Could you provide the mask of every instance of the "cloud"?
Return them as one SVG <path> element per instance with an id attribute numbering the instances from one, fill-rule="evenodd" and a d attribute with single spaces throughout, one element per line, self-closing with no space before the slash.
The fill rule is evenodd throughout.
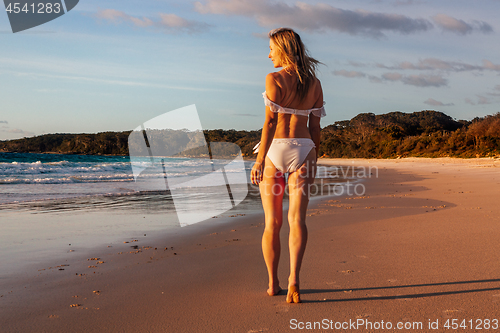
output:
<path id="1" fill-rule="evenodd" d="M 349 61 L 349 65 L 353 66 L 354 67 L 366 67 L 366 64 L 358 62 L 353 61 Z"/>
<path id="2" fill-rule="evenodd" d="M 176 29 L 196 30 L 202 27 L 207 27 L 208 24 L 201 23 L 194 21 L 187 20 L 178 16 L 174 14 L 168 14 L 160 13 L 161 20 L 160 25 L 164 27 Z"/>
<path id="3" fill-rule="evenodd" d="M 433 106 L 454 106 L 454 103 L 448 103 L 446 104 L 440 101 L 434 100 L 436 99 L 429 98 L 423 103 Z"/>
<path id="4" fill-rule="evenodd" d="M 444 14 L 439 14 L 432 17 L 433 21 L 444 30 L 454 32 L 460 34 L 464 34 L 471 33 L 474 28 L 462 20 L 459 20 Z"/>
<path id="5" fill-rule="evenodd" d="M 421 87 L 431 87 L 429 86 L 438 87 L 445 86 L 449 83 L 446 79 L 439 75 L 428 75 L 424 74 L 416 75 L 403 75 L 399 73 L 395 72 L 384 73 L 381 77 L 366 74 L 366 73 L 355 71 L 340 70 L 332 71 L 333 75 L 346 77 L 349 78 L 359 78 L 368 77 L 370 81 L 376 83 L 380 83 L 385 81 L 398 82 L 398 81 L 408 85 L 411 85 Z"/>
<path id="6" fill-rule="evenodd" d="M 491 62 L 492 61 L 487 60 L 483 60 L 483 69 L 486 69 L 496 71 L 500 71 L 500 65 L 496 65 Z"/>
<path id="7" fill-rule="evenodd" d="M 459 71 L 465 69 L 471 69 L 470 66 L 458 63 L 448 62 L 439 59 L 433 58 L 426 58 L 428 59 L 420 60 L 417 64 L 413 64 L 408 62 L 401 63 L 401 69 L 406 69 L 427 70 L 455 70 Z"/>
<path id="8" fill-rule="evenodd" d="M 488 23 L 481 21 L 474 21 L 471 23 L 466 23 L 465 21 L 458 19 L 452 17 L 444 14 L 438 14 L 434 16 L 433 15 L 432 19 L 434 23 L 441 27 L 443 30 L 463 35 L 469 34 L 475 31 L 478 31 L 484 33 L 489 33 L 493 32 L 493 28 Z"/>
<path id="9" fill-rule="evenodd" d="M 395 6 L 408 6 L 417 4 L 421 4 L 425 2 L 422 1 L 406 0 L 396 0 L 394 3 Z"/>
<path id="10" fill-rule="evenodd" d="M 244 16 L 254 18 L 262 26 L 290 26 L 307 31 L 320 31 L 330 30 L 353 35 L 362 35 L 377 38 L 383 37 L 385 32 L 394 32 L 404 34 L 408 34 L 426 31 L 434 27 L 428 19 L 414 19 L 403 15 L 387 13 L 380 13 L 363 10 L 346 10 L 334 7 L 325 3 L 310 4 L 302 2 L 297 2 L 293 5 L 278 1 L 256 0 L 207 0 L 203 2 L 195 2 L 195 10 L 203 14 L 212 14 Z"/>
<path id="11" fill-rule="evenodd" d="M 85 82 L 92 83 L 96 83 L 113 85 L 124 86 L 147 87 L 165 89 L 185 90 L 192 91 L 220 91 L 219 89 L 207 87 L 198 87 L 186 86 L 171 84 L 173 85 L 158 84 L 150 82 L 144 81 L 137 81 L 114 79 L 104 79 L 92 77 L 65 75 L 39 74 L 41 73 L 22 73 L 22 72 L 18 75 L 25 76 L 35 78 L 52 78 L 64 80 Z"/>
<path id="12" fill-rule="evenodd" d="M 104 9 L 97 12 L 95 16 L 100 19 L 106 20 L 116 24 L 124 22 L 128 22 L 134 25 L 140 27 L 144 27 L 151 26 L 155 23 L 148 18 L 142 18 L 142 19 L 131 16 L 122 11 L 111 9 Z"/>
<path id="13" fill-rule="evenodd" d="M 241 114 L 232 114 L 235 116 L 252 117 L 260 117 L 260 116 L 253 114 L 243 113 Z"/>
<path id="14" fill-rule="evenodd" d="M 397 73 L 386 73 L 381 76 L 386 80 L 393 81 L 397 81 L 401 80 L 403 76 L 401 74 Z"/>
<path id="15" fill-rule="evenodd" d="M 487 23 L 483 21 L 474 21 L 474 22 L 476 25 L 477 29 L 486 34 L 491 33 L 493 33 L 494 30 L 493 30 L 492 26 Z"/>
<path id="16" fill-rule="evenodd" d="M 483 96 L 479 95 L 477 95 L 478 99 L 478 104 L 491 104 L 492 102 L 487 98 Z"/>
<path id="17" fill-rule="evenodd" d="M 4 133 L 15 134 L 15 137 L 19 137 L 23 136 L 24 137 L 28 137 L 35 136 L 35 133 L 16 128 L 12 128 L 8 125 L 8 121 L 2 120 L 0 120 L 0 124 L 4 124 L 0 127 L 0 133 Z"/>
<path id="18" fill-rule="evenodd" d="M 361 72 L 355 71 L 340 70 L 338 71 L 333 71 L 333 74 L 337 76 L 342 76 L 350 78 L 354 78 L 365 77 L 366 75 L 366 74 Z"/>
<path id="19" fill-rule="evenodd" d="M 452 72 L 457 72 L 477 70 L 483 70 L 500 71 L 500 65 L 497 65 L 488 60 L 483 60 L 481 65 L 473 65 L 465 63 L 459 62 L 450 61 L 446 61 L 434 58 L 425 58 L 427 59 L 420 60 L 416 63 L 412 63 L 407 61 L 400 63 L 394 66 L 389 66 L 382 64 L 376 64 L 376 67 L 381 68 L 393 70 L 436 70 Z"/>
<path id="20" fill-rule="evenodd" d="M 185 19 L 177 15 L 173 14 L 159 13 L 160 19 L 155 21 L 145 17 L 140 18 L 129 15 L 122 11 L 110 9 L 99 10 L 95 15 L 97 18 L 111 22 L 115 24 L 127 23 L 140 28 L 151 27 L 155 27 L 170 32 L 186 32 L 191 33 L 203 31 L 210 26 L 205 23 Z"/>
<path id="21" fill-rule="evenodd" d="M 500 96 L 500 85 L 497 85 L 493 88 L 494 92 L 488 93 L 486 94 L 492 96 L 498 96 L 496 97 Z"/>
<path id="22" fill-rule="evenodd" d="M 368 78 L 372 83 L 393 82 L 401 82 L 405 84 L 420 87 L 440 87 L 448 85 L 448 81 L 445 77 L 449 73 L 471 71 L 479 72 L 481 71 L 500 72 L 500 64 L 496 64 L 489 60 L 484 59 L 480 65 L 454 61 L 447 61 L 435 58 L 420 59 L 416 62 L 403 61 L 391 66 L 379 63 L 372 64 L 350 61 L 346 64 L 356 69 L 360 67 L 391 70 L 389 72 L 376 76 L 372 75 L 366 69 L 362 72 L 356 70 L 350 71 L 345 69 L 333 71 L 333 75 L 342 76 L 349 78 Z M 483 96 L 483 98 L 476 101 L 469 100 L 468 103 L 491 104 L 489 100 Z M 489 96 L 500 96 L 500 85 L 497 86 L 494 92 L 486 93 Z M 414 75 L 406 75 L 403 71 L 422 71 L 422 74 Z M 438 104 L 438 106 L 451 106 L 443 103 L 443 105 Z M 425 102 L 433 102 L 429 100 Z"/>
<path id="23" fill-rule="evenodd" d="M 15 134 L 20 134 L 26 137 L 35 135 L 35 133 L 15 128 L 11 128 L 11 129 L 3 127 L 0 131 L 1 132 Z"/>
<path id="24" fill-rule="evenodd" d="M 376 83 L 382 83 L 382 79 L 378 77 L 370 75 L 369 78 L 371 82 Z"/>
<path id="25" fill-rule="evenodd" d="M 427 87 L 432 86 L 436 87 L 445 86 L 447 85 L 447 80 L 442 77 L 438 75 L 425 75 L 421 74 L 419 75 L 414 75 L 406 76 L 402 77 L 401 81 L 406 84 L 411 85 L 422 87 Z"/>
<path id="26" fill-rule="evenodd" d="M 476 102 L 469 98 L 465 98 L 465 103 L 472 105 L 482 105 L 491 104 L 493 103 L 491 100 L 484 96 L 480 95 L 476 95 L 477 99 L 477 102 Z"/>
<path id="27" fill-rule="evenodd" d="M 380 68 L 395 70 L 435 70 L 454 71 L 458 71 L 475 69 L 479 69 L 480 67 L 465 64 L 456 62 L 449 62 L 434 58 L 429 58 L 420 60 L 416 63 L 412 63 L 407 61 L 400 63 L 394 66 L 388 66 L 381 64 L 375 65 Z"/>

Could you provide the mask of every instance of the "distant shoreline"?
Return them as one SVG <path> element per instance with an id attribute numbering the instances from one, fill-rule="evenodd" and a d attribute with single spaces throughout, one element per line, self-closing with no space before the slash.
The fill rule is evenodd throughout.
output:
<path id="1" fill-rule="evenodd" d="M 62 155 L 72 155 L 91 156 L 111 156 L 109 157 L 121 156 L 126 157 L 130 155 L 126 154 L 128 155 L 112 154 L 86 154 L 82 153 L 62 152 L 22 152 L 10 151 L 6 151 L 0 150 L 0 153 L 16 154 L 17 153 L 22 154 L 20 153 L 40 154 Z"/>
<path id="2" fill-rule="evenodd" d="M 500 161 L 500 154 L 495 156 L 479 157 L 458 157 L 450 156 L 442 157 L 444 156 L 429 157 L 421 156 L 423 157 L 416 156 L 384 158 L 362 158 L 340 157 L 333 158 L 331 157 L 318 157 L 318 164 L 335 160 L 348 161 L 346 160 L 361 161 L 371 161 L 369 160 L 378 161 L 407 161 L 422 160 L 422 161 L 427 159 L 436 161 L 439 160 L 453 160 L 457 161 L 461 160 L 468 161 Z M 38 153 L 28 153 L 31 154 L 38 154 L 61 155 L 70 155 L 93 156 L 122 157 L 129 157 L 129 155 L 98 154 L 65 153 L 57 152 L 40 152 Z M 176 157 L 172 156 L 162 156 L 162 158 L 200 158 L 202 157 L 190 156 L 180 156 Z M 251 157 L 245 157 L 244 155 L 243 160 L 246 161 L 253 161 L 257 158 L 255 156 Z M 19 152 L 0 151 L 0 153 L 12 154 L 16 154 Z"/>
<path id="3" fill-rule="evenodd" d="M 467 158 L 500 156 L 500 113 L 469 121 L 461 120 L 457 121 L 441 112 L 427 110 L 413 113 L 394 112 L 378 115 L 371 113 L 362 113 L 350 120 L 338 121 L 321 129 L 321 146 L 317 147 L 319 155 L 330 158 L 365 158 L 390 159 L 410 157 L 450 157 Z M 34 137 L 0 142 L 0 152 L 67 154 L 110 156 L 129 156 L 129 137 L 131 130 L 123 132 L 104 132 L 93 134 L 50 134 Z M 205 142 L 229 142 L 238 146 L 244 158 L 250 159 L 254 157 L 253 148 L 261 138 L 261 130 L 243 131 L 216 129 L 203 131 Z M 188 142 L 193 139 L 189 131 L 165 129 L 155 130 L 154 137 L 160 144 L 168 146 L 170 142 Z M 207 152 L 193 147 L 189 154 L 202 154 Z M 143 146 L 138 143 L 136 149 Z"/>

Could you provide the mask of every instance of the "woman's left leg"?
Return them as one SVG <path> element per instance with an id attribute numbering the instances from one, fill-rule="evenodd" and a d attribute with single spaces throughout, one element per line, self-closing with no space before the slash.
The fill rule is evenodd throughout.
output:
<path id="1" fill-rule="evenodd" d="M 288 219 L 290 227 L 289 241 L 290 261 L 290 272 L 288 284 L 288 289 L 287 302 L 300 302 L 299 291 L 299 274 L 307 240 L 306 213 L 309 200 L 310 189 L 310 185 L 314 182 L 316 170 L 316 153 L 314 147 L 309 153 L 304 162 L 298 169 L 290 174 L 288 179 L 289 199 L 289 204 Z"/>

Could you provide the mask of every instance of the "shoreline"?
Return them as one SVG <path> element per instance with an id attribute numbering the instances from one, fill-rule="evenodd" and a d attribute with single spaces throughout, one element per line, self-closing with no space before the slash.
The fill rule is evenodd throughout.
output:
<path id="1" fill-rule="evenodd" d="M 327 160 L 396 160 L 423 159 L 438 160 L 438 159 L 461 160 L 500 160 L 500 155 L 493 155 L 495 156 L 473 157 L 461 157 L 441 156 L 437 157 L 417 156 L 400 157 L 386 158 L 345 158 L 327 157 L 323 156 L 318 158 L 318 161 Z M 26 152 L 10 151 L 0 150 L 0 153 L 15 154 L 43 154 L 66 155 L 98 156 L 115 157 L 129 157 L 129 154 L 90 154 L 67 152 Z M 162 158 L 205 158 L 210 156 L 208 155 L 206 156 L 156 156 Z M 244 161 L 254 161 L 256 157 L 250 156 L 242 156 Z M 233 156 L 228 156 L 228 159 L 233 158 L 239 155 L 235 155 Z"/>
<path id="2" fill-rule="evenodd" d="M 127 157 L 130 155 L 128 154 L 124 155 L 106 154 L 88 154 L 68 152 L 54 152 L 50 151 L 42 152 L 26 152 L 10 151 L 0 150 L 0 153 L 11 154 L 43 154 L 64 155 L 71 155 L 92 156 L 98 156 L 119 157 Z"/>
<path id="3" fill-rule="evenodd" d="M 263 213 L 231 218 L 199 224 L 190 230 L 185 228 L 169 238 L 159 234 L 120 246 L 96 250 L 104 263 L 90 269 L 86 260 L 63 271 L 47 270 L 18 286 L 18 291 L 0 297 L 0 318 L 6 331 L 72 331 L 76 332 L 121 331 L 125 332 L 168 331 L 204 332 L 209 331 L 290 331 L 289 320 L 312 321 L 327 318 L 342 320 L 361 318 L 374 321 L 407 320 L 422 321 L 451 318 L 494 318 L 494 307 L 500 293 L 500 274 L 495 263 L 496 254 L 500 249 L 496 235 L 500 230 L 495 190 L 500 182 L 498 171 L 499 161 L 470 160 L 458 163 L 454 160 L 336 160 L 321 160 L 330 165 L 377 165 L 380 176 L 367 182 L 367 194 L 361 197 L 317 198 L 311 202 L 307 216 L 310 237 L 301 275 L 304 305 L 287 305 L 282 295 L 274 297 L 265 296 L 267 277 L 260 247 L 260 240 L 263 224 Z M 285 221 L 282 233 L 282 258 L 279 275 L 285 290 L 288 255 L 286 247 L 287 226 Z M 93 272 L 83 276 L 75 276 L 77 270 Z M 129 247 L 137 244 L 139 252 Z"/>

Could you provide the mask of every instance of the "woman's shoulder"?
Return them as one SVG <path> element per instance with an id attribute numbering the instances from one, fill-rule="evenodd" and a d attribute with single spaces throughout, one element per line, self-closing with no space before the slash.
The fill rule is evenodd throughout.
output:
<path id="1" fill-rule="evenodd" d="M 322 87 L 321 82 L 315 75 L 312 79 L 311 86 L 314 90 L 322 90 Z"/>
<path id="2" fill-rule="evenodd" d="M 275 85 L 281 88 L 282 87 L 283 87 L 285 81 L 284 78 L 280 70 L 280 72 L 273 72 L 269 73 L 266 77 L 266 86 L 269 85 Z"/>
<path id="3" fill-rule="evenodd" d="M 314 78 L 316 79 L 315 89 L 316 91 L 316 95 L 318 99 L 316 103 L 316 107 L 320 107 L 323 106 L 324 102 L 323 97 L 323 91 L 322 87 L 321 82 L 318 78 Z"/>
<path id="4" fill-rule="evenodd" d="M 276 102 L 278 104 L 281 100 L 281 91 L 284 85 L 280 75 L 279 72 L 271 72 L 273 73 L 269 73 L 266 77 L 266 91 L 267 95 L 271 100 Z"/>
<path id="5" fill-rule="evenodd" d="M 314 76 L 313 78 L 312 85 L 315 89 L 321 89 L 321 82 L 318 78 Z"/>

